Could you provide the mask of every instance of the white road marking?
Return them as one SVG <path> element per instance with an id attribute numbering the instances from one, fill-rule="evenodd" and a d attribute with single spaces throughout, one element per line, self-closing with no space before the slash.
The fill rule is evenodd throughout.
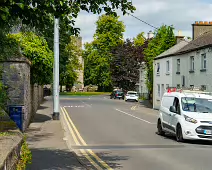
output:
<path id="1" fill-rule="evenodd" d="M 137 119 L 147 123 L 150 124 L 156 124 L 151 122 L 150 122 L 146 120 L 140 118 L 132 115 L 123 111 L 119 110 L 120 109 L 115 109 L 115 110 L 125 114 L 129 116 L 133 117 Z"/>
<path id="2" fill-rule="evenodd" d="M 64 108 L 69 107 L 69 108 L 72 107 L 85 107 L 81 105 L 79 106 L 63 106 Z"/>
<path id="3" fill-rule="evenodd" d="M 82 103 L 89 107 L 90 107 L 92 106 L 88 104 L 82 101 L 81 100 Z"/>

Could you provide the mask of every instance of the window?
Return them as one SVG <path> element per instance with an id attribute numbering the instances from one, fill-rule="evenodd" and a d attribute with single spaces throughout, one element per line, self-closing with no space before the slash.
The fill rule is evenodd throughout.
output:
<path id="1" fill-rule="evenodd" d="M 166 89 L 168 89 L 169 85 L 170 84 L 166 84 Z"/>
<path id="2" fill-rule="evenodd" d="M 158 97 L 160 97 L 160 84 L 157 85 L 158 91 Z"/>
<path id="3" fill-rule="evenodd" d="M 181 99 L 182 107 L 183 111 L 191 112 L 206 113 L 212 113 L 212 100 L 201 98 L 186 97 L 182 97 Z"/>
<path id="4" fill-rule="evenodd" d="M 180 88 L 180 84 L 177 84 L 177 88 L 179 89 Z"/>
<path id="5" fill-rule="evenodd" d="M 161 73 L 160 72 L 160 63 L 157 63 L 157 74 Z"/>
<path id="6" fill-rule="evenodd" d="M 181 115 L 180 114 L 180 106 L 179 99 L 176 97 L 175 97 L 173 106 L 175 106 L 177 114 Z"/>
<path id="7" fill-rule="evenodd" d="M 169 73 L 170 69 L 170 65 L 169 61 L 166 61 L 166 72 Z"/>
<path id="8" fill-rule="evenodd" d="M 201 85 L 201 88 L 203 91 L 206 90 L 206 85 Z"/>
<path id="9" fill-rule="evenodd" d="M 206 54 L 202 54 L 201 57 L 201 63 L 202 69 L 206 69 Z"/>
<path id="10" fill-rule="evenodd" d="M 194 71 L 194 56 L 191 56 L 190 59 L 190 71 Z"/>
<path id="11" fill-rule="evenodd" d="M 180 59 L 177 59 L 177 73 L 180 73 Z"/>
<path id="12" fill-rule="evenodd" d="M 164 96 L 162 100 L 162 106 L 168 109 L 171 107 L 169 106 L 172 106 L 174 101 L 174 97 L 169 96 L 171 97 L 165 96 Z"/>

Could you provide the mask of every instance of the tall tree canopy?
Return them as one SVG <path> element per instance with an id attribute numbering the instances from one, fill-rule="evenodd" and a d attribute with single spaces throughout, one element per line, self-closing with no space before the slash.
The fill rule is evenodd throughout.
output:
<path id="1" fill-rule="evenodd" d="M 144 52 L 147 66 L 147 86 L 149 90 L 149 91 L 152 95 L 153 85 L 153 62 L 154 58 L 170 48 L 176 44 L 176 38 L 174 34 L 174 30 L 173 26 L 169 26 L 163 25 L 155 32 L 155 37 L 151 40 Z"/>
<path id="2" fill-rule="evenodd" d="M 133 38 L 135 46 L 142 46 L 143 45 L 145 41 L 144 32 L 139 33 L 135 38 Z"/>
<path id="3" fill-rule="evenodd" d="M 66 85 L 72 87 L 73 85 L 76 81 L 78 77 L 77 70 L 82 69 L 82 66 L 78 58 L 82 56 L 82 52 L 81 45 L 80 45 L 78 37 L 72 36 L 70 37 L 69 38 L 69 43 L 66 45 L 65 50 L 66 54 L 68 57 L 66 64 L 62 71 L 61 73 L 60 71 L 60 85 Z"/>
<path id="4" fill-rule="evenodd" d="M 97 27 L 96 32 L 94 35 L 94 40 L 92 43 L 88 44 L 85 45 L 84 57 L 85 61 L 85 84 L 93 84 L 98 85 L 99 91 L 106 90 L 111 90 L 112 85 L 111 78 L 110 68 L 110 64 L 112 57 L 111 50 L 118 45 L 123 43 L 123 34 L 125 30 L 125 26 L 124 26 L 123 22 L 119 21 L 119 17 L 112 15 L 101 15 L 96 23 Z"/>
<path id="5" fill-rule="evenodd" d="M 52 79 L 53 67 L 53 53 L 48 47 L 48 45 L 46 41 L 43 37 L 39 37 L 33 33 L 32 32 L 28 32 L 26 33 L 10 34 L 9 37 L 15 39 L 16 41 L 20 46 L 22 52 L 24 56 L 25 56 L 32 62 L 31 71 L 31 82 L 32 84 L 36 83 L 42 85 L 46 84 L 51 83 Z"/>
<path id="6" fill-rule="evenodd" d="M 147 46 L 149 41 L 145 41 L 143 45 L 141 46 L 135 46 L 134 42 L 127 39 L 124 43 L 116 47 L 112 52 L 114 57 L 113 58 L 111 64 L 111 72 L 113 85 L 117 87 L 122 88 L 125 90 L 135 90 L 135 86 L 139 79 L 139 69 L 141 64 L 144 59 L 144 50 Z"/>
<path id="7" fill-rule="evenodd" d="M 13 22 L 7 22 L 13 20 L 20 19 L 23 24 L 30 25 L 33 27 L 40 28 L 45 30 L 47 25 L 48 28 L 48 23 L 52 20 L 54 16 L 61 19 L 65 22 L 66 27 L 68 30 L 77 31 L 73 28 L 75 20 L 81 10 L 94 13 L 95 14 L 99 14 L 103 11 L 105 11 L 107 15 L 112 13 L 116 15 L 115 9 L 121 9 L 124 15 L 127 12 L 133 12 L 135 9 L 132 4 L 132 2 L 128 2 L 128 0 L 83 0 L 84 1 L 78 0 L 71 1 L 69 0 L 42 0 L 44 1 L 38 0 L 1 0 L 0 3 L 1 8 L 0 9 L 0 27 L 4 27 L 6 26 L 10 27 Z"/>

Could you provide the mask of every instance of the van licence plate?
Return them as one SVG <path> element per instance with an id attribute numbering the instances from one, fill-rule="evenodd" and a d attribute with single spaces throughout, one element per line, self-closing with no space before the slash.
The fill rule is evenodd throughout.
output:
<path id="1" fill-rule="evenodd" d="M 212 134 L 212 130 L 204 130 L 204 134 L 211 135 Z"/>

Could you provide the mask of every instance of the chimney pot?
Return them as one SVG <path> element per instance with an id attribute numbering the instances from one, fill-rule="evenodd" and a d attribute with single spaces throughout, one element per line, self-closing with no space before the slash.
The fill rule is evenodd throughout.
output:
<path id="1" fill-rule="evenodd" d="M 195 24 L 199 24 L 199 22 L 197 21 L 195 21 Z"/>
<path id="2" fill-rule="evenodd" d="M 212 25 L 212 21 L 210 21 L 209 24 Z"/>
<path id="3" fill-rule="evenodd" d="M 209 24 L 208 21 L 205 21 L 204 24 L 208 25 Z"/>
<path id="4" fill-rule="evenodd" d="M 178 32 L 178 36 L 182 36 L 182 33 L 180 29 Z"/>
<path id="5" fill-rule="evenodd" d="M 148 33 L 147 38 L 150 39 L 154 37 L 154 33 L 150 30 Z"/>
<path id="6" fill-rule="evenodd" d="M 199 24 L 203 24 L 203 21 L 200 21 Z"/>

